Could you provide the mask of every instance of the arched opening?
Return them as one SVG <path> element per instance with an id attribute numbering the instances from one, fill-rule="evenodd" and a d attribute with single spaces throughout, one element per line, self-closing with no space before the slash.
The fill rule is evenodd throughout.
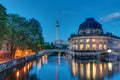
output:
<path id="1" fill-rule="evenodd" d="M 96 40 L 94 39 L 92 39 L 92 42 L 96 42 Z"/>
<path id="2" fill-rule="evenodd" d="M 89 43 L 90 41 L 90 39 L 86 39 L 86 43 Z"/>
<path id="3" fill-rule="evenodd" d="M 92 50 L 96 50 L 96 45 L 94 43 L 92 46 Z"/>
<path id="4" fill-rule="evenodd" d="M 80 50 L 83 50 L 83 45 L 81 43 L 80 48 Z"/>
<path id="5" fill-rule="evenodd" d="M 99 44 L 99 50 L 102 50 L 102 44 Z"/>
<path id="6" fill-rule="evenodd" d="M 75 49 L 78 50 L 78 45 L 75 45 Z"/>
<path id="7" fill-rule="evenodd" d="M 90 45 L 88 44 L 86 44 L 86 50 L 90 50 Z"/>
<path id="8" fill-rule="evenodd" d="M 107 48 L 105 43 L 104 46 L 104 50 L 108 49 Z"/>

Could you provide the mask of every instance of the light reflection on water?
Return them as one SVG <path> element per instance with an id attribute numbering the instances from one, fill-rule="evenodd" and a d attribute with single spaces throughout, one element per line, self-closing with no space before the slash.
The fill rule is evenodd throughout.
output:
<path id="1" fill-rule="evenodd" d="M 1 79 L 0 80 L 32 80 L 120 80 L 120 62 L 101 62 L 97 60 L 91 60 L 93 61 L 87 60 L 82 60 L 68 59 L 67 57 L 58 55 L 59 56 L 53 56 L 49 57 L 46 55 L 42 57 L 39 60 L 33 61 L 30 62 L 25 64 L 17 69 L 16 68 L 10 69 L 1 73 L 0 72 L 0 76 L 4 75 L 6 76 L 1 77 Z M 8 72 L 11 72 L 11 74 L 8 74 Z"/>

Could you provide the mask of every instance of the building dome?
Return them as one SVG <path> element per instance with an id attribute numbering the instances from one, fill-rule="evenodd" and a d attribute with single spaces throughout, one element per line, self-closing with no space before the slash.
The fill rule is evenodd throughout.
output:
<path id="1" fill-rule="evenodd" d="M 86 21 L 81 24 L 80 24 L 78 32 L 78 35 L 98 35 L 103 34 L 103 32 L 102 25 L 96 21 L 95 20 L 94 18 L 87 18 Z"/>

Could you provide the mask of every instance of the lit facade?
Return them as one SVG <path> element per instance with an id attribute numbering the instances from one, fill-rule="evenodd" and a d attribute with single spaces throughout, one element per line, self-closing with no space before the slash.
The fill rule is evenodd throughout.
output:
<path id="1" fill-rule="evenodd" d="M 94 18 L 87 18 L 86 21 L 81 24 L 80 25 L 78 30 L 78 34 L 71 34 L 71 37 L 69 38 L 69 42 L 68 46 L 69 50 L 76 51 L 104 51 L 108 49 L 117 50 L 119 50 L 120 48 L 120 38 L 111 34 L 112 33 L 108 33 L 104 34 L 102 27 L 102 25 L 96 21 L 95 22 Z"/>

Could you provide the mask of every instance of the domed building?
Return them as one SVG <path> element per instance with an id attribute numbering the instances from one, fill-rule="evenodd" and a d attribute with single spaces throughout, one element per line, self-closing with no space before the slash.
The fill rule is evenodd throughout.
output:
<path id="1" fill-rule="evenodd" d="M 119 50 L 120 48 L 120 38 L 111 34 L 112 33 L 108 33 L 104 34 L 102 27 L 102 25 L 93 18 L 88 18 L 81 24 L 80 25 L 78 31 L 78 33 L 76 34 L 71 34 L 71 37 L 69 38 L 69 42 L 68 46 L 69 50 L 76 51 L 104 51 L 110 49 L 115 50 Z"/>

